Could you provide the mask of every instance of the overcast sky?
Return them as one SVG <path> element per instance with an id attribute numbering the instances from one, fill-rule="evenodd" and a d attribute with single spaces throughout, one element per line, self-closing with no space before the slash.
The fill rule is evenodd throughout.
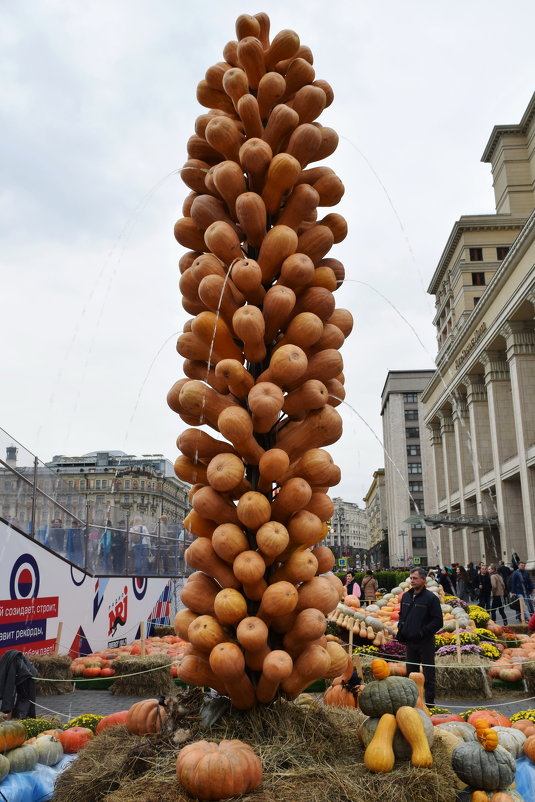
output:
<path id="1" fill-rule="evenodd" d="M 328 254 L 344 261 L 348 280 L 336 294 L 337 305 L 351 309 L 357 325 L 343 349 L 348 405 L 340 408 L 344 421 L 344 438 L 329 449 L 344 472 L 342 482 L 332 493 L 361 504 L 376 468 L 383 466 L 380 396 L 388 370 L 432 369 L 436 351 L 432 298 L 426 291 L 453 224 L 460 215 L 495 212 L 490 167 L 479 162 L 493 125 L 519 122 L 534 89 L 533 37 L 535 10 L 532 0 L 518 0 L 507 8 L 495 0 L 319 2 L 268 2 L 252 9 L 234 1 L 185 3 L 174 0 L 1 0 L 0 5 L 0 210 L 3 332 L 0 426 L 46 462 L 55 454 L 78 455 L 95 450 L 121 449 L 131 454 L 162 453 L 174 461 L 176 435 L 186 426 L 165 404 L 167 389 L 183 374 L 174 343 L 187 317 L 180 304 L 177 263 L 182 251 L 171 232 L 188 190 L 175 174 L 186 158 L 186 142 L 202 109 L 195 100 L 196 85 L 210 65 L 221 60 L 224 44 L 235 37 L 234 22 L 239 13 L 269 12 L 273 32 L 292 27 L 313 52 L 316 76 L 332 83 L 336 98 L 319 121 L 338 130 L 341 145 L 327 162 L 341 178 L 347 190 L 336 210 L 348 218 L 349 236 Z"/>

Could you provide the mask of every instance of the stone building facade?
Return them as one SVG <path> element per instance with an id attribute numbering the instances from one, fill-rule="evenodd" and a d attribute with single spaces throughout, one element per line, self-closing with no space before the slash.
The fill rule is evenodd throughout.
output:
<path id="1" fill-rule="evenodd" d="M 427 500 L 427 510 L 449 520 L 440 529 L 440 563 L 509 560 L 513 551 L 526 560 L 529 568 L 535 568 L 535 100 L 534 94 L 519 124 L 494 127 L 481 161 L 491 164 L 495 196 L 496 215 L 464 216 L 455 223 L 428 290 L 435 298 L 438 351 L 436 372 L 421 397 L 425 407 L 425 421 L 432 447 L 433 477 Z"/>

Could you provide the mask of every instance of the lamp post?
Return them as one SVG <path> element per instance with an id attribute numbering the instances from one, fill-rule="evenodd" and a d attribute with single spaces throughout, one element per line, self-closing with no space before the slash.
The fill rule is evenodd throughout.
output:
<path id="1" fill-rule="evenodd" d="M 401 530 L 399 533 L 399 537 L 402 538 L 402 544 L 403 562 L 404 566 L 406 566 L 407 560 L 405 542 L 405 538 L 409 536 L 406 530 Z"/>
<path id="2" fill-rule="evenodd" d="M 342 524 L 345 520 L 345 512 L 343 507 L 338 507 L 336 511 L 336 515 L 338 530 L 338 564 L 342 556 L 342 533 L 341 535 Z"/>

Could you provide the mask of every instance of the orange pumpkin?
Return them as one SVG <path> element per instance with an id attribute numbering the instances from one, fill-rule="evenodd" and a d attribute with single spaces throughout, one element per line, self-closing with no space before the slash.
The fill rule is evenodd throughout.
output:
<path id="1" fill-rule="evenodd" d="M 126 717 L 125 724 L 129 732 L 134 734 L 143 735 L 158 733 L 162 731 L 166 728 L 168 719 L 165 704 L 156 699 L 147 699 L 136 703 L 131 706 Z"/>
<path id="2" fill-rule="evenodd" d="M 178 781 L 192 796 L 208 800 L 228 799 L 254 790 L 262 783 L 262 764 L 251 747 L 238 740 L 223 740 L 218 744 L 205 741 L 198 741 L 183 748 L 178 755 L 176 769 Z M 213 781 L 217 776 L 217 782 Z"/>

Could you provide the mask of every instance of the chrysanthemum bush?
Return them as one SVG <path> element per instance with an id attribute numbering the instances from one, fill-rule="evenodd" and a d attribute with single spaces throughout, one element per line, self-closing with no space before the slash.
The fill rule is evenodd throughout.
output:
<path id="1" fill-rule="evenodd" d="M 484 642 L 480 642 L 480 647 L 483 653 L 483 656 L 490 659 L 495 660 L 499 658 L 501 654 L 499 649 L 491 643 Z"/>
<path id="2" fill-rule="evenodd" d="M 28 738 L 36 737 L 40 733 L 49 729 L 53 729 L 57 727 L 57 723 L 55 721 L 43 718 L 29 718 L 21 720 L 21 721 L 27 732 Z"/>
<path id="3" fill-rule="evenodd" d="M 535 709 L 528 709 L 519 711 L 511 716 L 510 719 L 513 724 L 515 721 L 524 720 L 529 720 L 535 723 Z"/>
<path id="4" fill-rule="evenodd" d="M 478 656 L 483 657 L 483 651 L 478 645 L 472 644 L 461 646 L 460 649 L 461 655 L 466 654 L 464 655 L 470 654 Z M 453 655 L 457 653 L 457 649 L 456 645 L 447 645 L 439 648 L 436 652 L 436 656 L 442 657 L 450 655 Z"/>
<path id="5" fill-rule="evenodd" d="M 498 641 L 498 637 L 494 633 L 487 629 L 482 627 L 478 628 L 476 627 L 475 633 L 479 636 L 480 640 L 496 642 Z"/>
<path id="6" fill-rule="evenodd" d="M 372 654 L 376 656 L 379 650 L 378 647 L 371 645 L 367 646 L 358 646 L 353 650 L 353 654 Z"/>
<path id="7" fill-rule="evenodd" d="M 483 608 L 477 605 L 468 605 L 468 613 L 470 618 L 476 623 L 476 627 L 485 627 L 488 622 L 490 618 L 490 614 Z"/>
<path id="8" fill-rule="evenodd" d="M 436 649 L 456 643 L 456 633 L 442 632 L 435 635 L 435 649 Z M 461 645 L 462 646 L 479 643 L 479 636 L 471 630 L 459 630 L 459 637 Z"/>
<path id="9" fill-rule="evenodd" d="M 429 711 L 430 716 L 431 715 L 445 714 L 449 714 L 452 712 L 447 708 L 439 706 L 427 706 Z"/>
<path id="10" fill-rule="evenodd" d="M 451 596 L 447 595 L 449 596 L 445 596 L 445 604 L 449 605 L 453 608 L 460 607 L 466 611 L 468 604 L 464 601 L 455 596 Z"/>
<path id="11" fill-rule="evenodd" d="M 496 712 L 498 711 L 493 711 L 487 706 L 481 706 L 477 707 L 474 707 L 462 712 L 459 712 L 459 714 L 465 721 L 468 720 L 469 716 L 474 712 L 482 710 L 488 710 L 491 712 Z"/>
<path id="12" fill-rule="evenodd" d="M 103 717 L 102 715 L 90 714 L 82 714 L 70 720 L 66 726 L 65 724 L 65 729 L 72 727 L 84 727 L 90 729 L 95 732 L 98 724 Z"/>
<path id="13" fill-rule="evenodd" d="M 379 650 L 380 655 L 386 659 L 391 660 L 404 660 L 406 657 L 406 646 L 395 640 L 387 642 L 380 647 Z"/>

